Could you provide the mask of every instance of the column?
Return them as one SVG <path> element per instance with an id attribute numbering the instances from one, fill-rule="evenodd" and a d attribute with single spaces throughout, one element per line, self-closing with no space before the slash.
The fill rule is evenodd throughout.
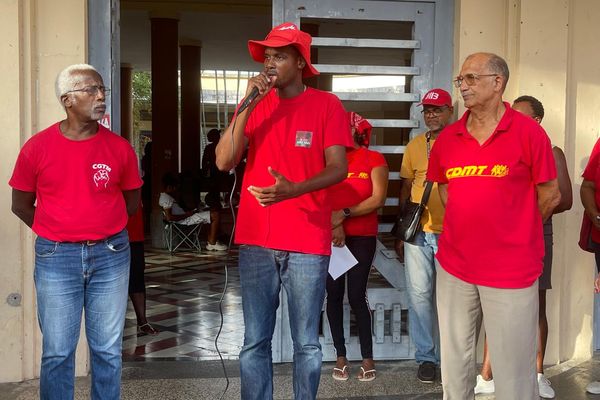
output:
<path id="1" fill-rule="evenodd" d="M 162 248 L 162 213 L 158 204 L 159 195 L 162 189 L 162 177 L 167 172 L 178 173 L 178 24 L 177 16 L 151 14 L 151 63 L 152 85 L 152 151 L 151 184 L 152 200 L 151 229 L 153 246 Z"/>
<path id="2" fill-rule="evenodd" d="M 201 58 L 201 41 L 181 40 L 180 45 L 181 91 L 181 170 L 194 172 L 200 168 L 200 126 L 201 118 L 200 113 L 201 109 L 200 98 Z"/>
<path id="3" fill-rule="evenodd" d="M 132 89 L 132 73 L 133 69 L 131 64 L 126 63 L 122 63 L 120 71 L 121 76 L 120 83 L 121 117 L 121 136 L 132 143 L 136 142 L 133 137 L 133 106 Z"/>

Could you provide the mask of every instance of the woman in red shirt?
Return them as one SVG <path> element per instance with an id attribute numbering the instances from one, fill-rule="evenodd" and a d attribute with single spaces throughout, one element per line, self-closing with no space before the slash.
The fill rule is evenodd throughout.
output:
<path id="1" fill-rule="evenodd" d="M 349 116 L 354 142 L 354 148 L 347 151 L 348 175 L 345 180 L 331 188 L 333 240 L 333 245 L 340 247 L 346 245 L 358 261 L 357 265 L 334 281 L 329 274 L 327 282 L 327 314 L 337 355 L 337 362 L 332 375 L 335 380 L 347 380 L 349 376 L 348 362 L 346 355 L 343 321 L 343 302 L 346 279 L 348 283 L 348 299 L 356 318 L 363 361 L 357 377 L 362 381 L 372 381 L 375 377 L 375 366 L 373 361 L 371 312 L 367 300 L 367 282 L 375 252 L 378 227 L 377 210 L 383 206 L 387 195 L 388 175 L 389 170 L 385 159 L 379 152 L 368 150 L 372 125 L 358 114 L 350 111 Z"/>
<path id="2" fill-rule="evenodd" d="M 146 315 L 146 293 L 144 273 L 145 267 L 144 242 L 143 208 L 141 202 L 135 215 L 130 216 L 127 224 L 131 253 L 130 264 L 129 287 L 129 296 L 132 302 L 136 316 L 137 321 L 138 333 L 142 333 L 150 335 L 156 335 L 160 332 L 148 322 Z"/>

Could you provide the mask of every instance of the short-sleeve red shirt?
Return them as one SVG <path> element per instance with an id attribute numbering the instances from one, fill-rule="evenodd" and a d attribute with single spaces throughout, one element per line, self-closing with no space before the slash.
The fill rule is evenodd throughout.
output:
<path id="1" fill-rule="evenodd" d="M 143 208 L 141 203 L 137 210 L 135 214 L 129 217 L 126 227 L 128 234 L 130 242 L 144 242 L 145 238 L 144 232 L 143 215 Z"/>
<path id="2" fill-rule="evenodd" d="M 513 110 L 505 102 L 506 111 L 492 136 L 482 145 L 467 132 L 466 125 L 469 111 L 458 121 L 443 130 L 432 150 L 428 172 L 428 179 L 443 184 L 447 184 L 448 198 L 437 258 L 441 265 L 447 272 L 468 283 L 501 288 L 522 288 L 531 286 L 540 275 L 543 267 L 544 245 L 541 215 L 537 203 L 536 185 L 556 179 L 556 170 L 549 138 L 541 126 L 532 119 Z"/>
<path id="3" fill-rule="evenodd" d="M 383 166 L 387 166 L 386 160 L 380 153 L 361 147 L 347 152 L 348 168 L 348 176 L 344 181 L 331 187 L 330 193 L 333 210 L 339 210 L 345 208 L 354 206 L 371 196 L 373 192 L 373 184 L 371 176 L 372 170 L 377 167 Z M 368 214 L 347 219 L 343 222 L 344 231 L 347 236 L 373 236 L 377 235 L 378 229 L 377 210 Z"/>
<path id="4" fill-rule="evenodd" d="M 244 132 L 249 141 L 247 162 L 241 193 L 239 213 L 235 237 L 236 243 L 260 246 L 273 249 L 311 254 L 329 255 L 331 250 L 331 208 L 326 189 L 315 191 L 263 208 L 247 190 L 248 186 L 267 187 L 273 185 L 276 181 L 267 169 L 271 167 L 293 182 L 300 182 L 319 174 L 325 167 L 325 149 L 335 145 L 352 147 L 352 140 L 348 118 L 340 101 L 335 95 L 308 87 L 305 92 L 291 99 L 280 99 L 273 89 L 256 106 L 249 117 Z"/>
<path id="5" fill-rule="evenodd" d="M 600 140 L 598 140 L 594 146 L 587 165 L 582 175 L 584 179 L 590 181 L 594 182 L 596 188 L 595 195 L 595 202 L 598 207 L 600 207 Z M 600 243 L 600 231 L 597 229 L 592 229 L 592 240 L 597 243 Z"/>
<path id="6" fill-rule="evenodd" d="M 36 209 L 32 229 L 36 234 L 50 240 L 65 242 L 102 239 L 117 233 L 126 227 L 128 217 L 122 191 L 137 189 L 142 185 L 136 156 L 130 144 L 124 139 L 100 125 L 97 133 L 89 139 L 76 141 L 63 137 L 58 122 L 33 136 L 26 142 L 19 154 L 9 185 L 16 190 L 36 193 Z"/>

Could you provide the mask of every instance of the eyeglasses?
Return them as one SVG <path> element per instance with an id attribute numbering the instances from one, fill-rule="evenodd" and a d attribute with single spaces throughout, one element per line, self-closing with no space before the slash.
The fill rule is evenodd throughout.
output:
<path id="1" fill-rule="evenodd" d="M 481 76 L 482 77 L 500 76 L 497 74 L 476 74 L 468 73 L 470 74 L 461 75 L 457 76 L 453 81 L 454 84 L 456 88 L 460 88 L 460 85 L 461 87 L 463 80 L 468 86 L 472 86 L 476 84 L 476 81 L 480 80 Z"/>
<path id="2" fill-rule="evenodd" d="M 80 89 L 71 90 L 64 93 L 66 94 L 74 92 L 84 92 L 91 96 L 96 96 L 100 90 L 104 95 L 108 95 L 110 93 L 110 89 L 104 86 L 99 86 L 93 85 L 95 86 L 90 86 Z"/>
<path id="3" fill-rule="evenodd" d="M 448 107 L 446 106 L 442 107 L 439 107 L 423 109 L 421 112 L 424 115 L 431 115 L 438 116 L 442 114 Z"/>

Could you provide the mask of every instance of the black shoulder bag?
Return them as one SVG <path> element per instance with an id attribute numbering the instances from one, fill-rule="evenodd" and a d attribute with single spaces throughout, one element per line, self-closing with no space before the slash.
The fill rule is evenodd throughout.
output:
<path id="1" fill-rule="evenodd" d="M 391 232 L 396 238 L 409 243 L 414 241 L 416 235 L 422 228 L 420 221 L 423 212 L 428 202 L 432 188 L 434 182 L 427 181 L 426 183 L 425 190 L 420 203 L 415 203 L 408 199 L 402 207 L 398 216 L 398 218 Z M 430 143 L 431 135 L 429 131 L 426 135 L 427 143 L 427 157 L 429 160 L 430 150 Z"/>

